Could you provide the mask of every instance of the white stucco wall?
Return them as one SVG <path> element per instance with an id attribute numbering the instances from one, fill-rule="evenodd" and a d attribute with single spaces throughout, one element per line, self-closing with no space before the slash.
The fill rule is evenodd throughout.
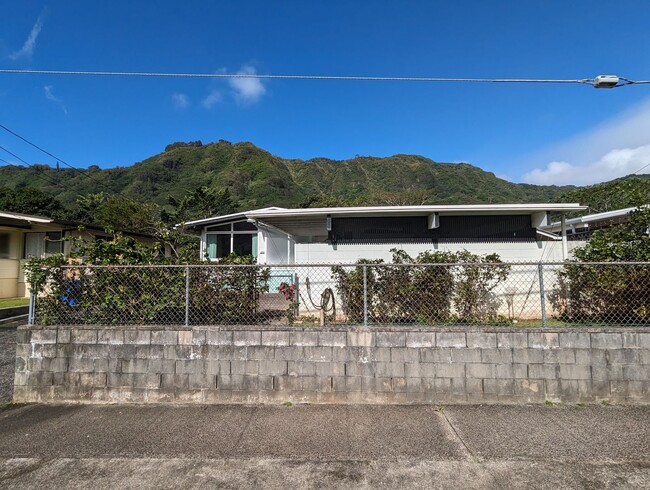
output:
<path id="1" fill-rule="evenodd" d="M 360 258 L 373 259 L 383 259 L 387 264 L 391 262 L 390 248 L 402 249 L 414 257 L 419 253 L 427 250 L 456 251 L 466 250 L 479 255 L 498 253 L 504 262 L 562 262 L 562 241 L 546 241 L 541 242 L 497 243 L 461 243 L 433 245 L 429 244 L 383 244 L 379 245 L 357 244 L 340 244 L 335 247 L 327 243 L 305 244 L 296 244 L 296 264 L 339 263 L 353 264 Z M 540 318 L 541 313 L 540 300 L 540 284 L 537 264 L 526 266 L 517 266 L 511 270 L 507 280 L 493 292 L 499 297 L 500 303 L 499 313 L 505 317 L 520 319 Z M 296 268 L 296 272 L 300 278 L 301 314 L 316 314 L 306 296 L 305 279 L 309 278 L 312 296 L 316 303 L 325 288 L 332 287 L 336 297 L 337 307 L 342 306 L 332 280 L 330 268 Z M 544 275 L 546 292 L 550 292 L 556 284 L 556 278 L 552 268 L 547 268 Z M 550 319 L 552 313 L 552 308 L 547 295 L 546 302 L 547 313 Z"/>
<path id="2" fill-rule="evenodd" d="M 295 252 L 295 246 L 293 241 L 289 236 L 278 231 L 267 229 L 262 229 L 259 234 L 258 243 L 258 262 L 262 264 L 287 264 L 294 262 Z"/>
<path id="3" fill-rule="evenodd" d="M 392 255 L 390 249 L 395 248 L 402 249 L 414 257 L 421 252 L 429 250 L 449 251 L 454 252 L 465 250 L 481 255 L 496 253 L 505 261 L 512 262 L 547 262 L 562 261 L 562 245 L 560 241 L 546 241 L 542 242 L 485 243 L 448 243 L 435 245 L 431 244 L 343 244 L 333 245 L 326 243 L 296 243 L 296 253 L 295 262 L 299 264 L 318 263 L 355 263 L 359 258 L 372 259 L 382 259 L 386 262 L 391 262 Z"/>

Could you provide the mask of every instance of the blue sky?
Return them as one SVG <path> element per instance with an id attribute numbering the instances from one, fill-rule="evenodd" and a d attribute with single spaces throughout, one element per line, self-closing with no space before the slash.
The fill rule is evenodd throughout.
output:
<path id="1" fill-rule="evenodd" d="M 580 85 L 519 85 L 317 81 L 114 78 L 0 74 L 0 122 L 75 166 L 126 166 L 156 154 L 172 141 L 249 141 L 282 157 L 306 159 L 316 157 L 342 159 L 362 155 L 420 154 L 437 161 L 468 162 L 515 182 L 588 184 L 626 175 L 650 162 L 650 84 L 603 91 Z M 643 0 L 599 1 L 321 1 L 171 1 L 51 2 L 5 0 L 0 6 L 0 68 L 129 71 L 438 77 L 585 78 L 611 73 L 634 79 L 650 79 L 650 2 Z M 8 134 L 0 131 L 0 144 L 31 163 L 56 163 Z M 0 158 L 12 162 L 16 159 L 0 151 Z"/>

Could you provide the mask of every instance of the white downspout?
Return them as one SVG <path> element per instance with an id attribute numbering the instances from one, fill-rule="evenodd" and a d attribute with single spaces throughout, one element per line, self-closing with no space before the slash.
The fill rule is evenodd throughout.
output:
<path id="1" fill-rule="evenodd" d="M 562 256 L 563 260 L 567 260 L 568 258 L 568 246 L 566 228 L 566 219 L 564 214 L 562 214 L 561 219 L 561 225 L 562 247 Z"/>

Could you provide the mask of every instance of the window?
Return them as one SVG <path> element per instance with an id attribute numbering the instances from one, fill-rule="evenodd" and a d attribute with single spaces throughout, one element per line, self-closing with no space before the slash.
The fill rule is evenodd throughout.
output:
<path id="1" fill-rule="evenodd" d="M 59 253 L 62 253 L 62 232 L 47 232 L 45 240 L 45 255 L 47 256 Z"/>
<path id="2" fill-rule="evenodd" d="M 10 247 L 11 237 L 10 233 L 0 233 L 0 259 L 6 259 L 10 258 L 11 253 Z"/>
<path id="3" fill-rule="evenodd" d="M 205 253 L 208 259 L 213 260 L 220 259 L 234 252 L 238 255 L 252 255 L 256 258 L 258 253 L 257 246 L 257 228 L 251 223 L 244 221 L 223 225 L 214 226 L 206 228 Z"/>
<path id="4" fill-rule="evenodd" d="M 29 232 L 25 233 L 24 258 L 36 257 L 41 258 L 63 252 L 62 232 Z"/>

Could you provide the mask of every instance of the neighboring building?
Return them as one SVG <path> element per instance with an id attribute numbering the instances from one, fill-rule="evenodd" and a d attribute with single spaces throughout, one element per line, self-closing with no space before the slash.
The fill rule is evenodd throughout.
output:
<path id="1" fill-rule="evenodd" d="M 561 236 L 547 230 L 551 213 L 562 214 L 587 209 L 579 204 L 519 204 L 353 207 L 290 209 L 271 207 L 186 222 L 185 229 L 201 232 L 201 256 L 209 260 L 217 260 L 232 252 L 255 255 L 259 264 L 353 263 L 360 258 L 391 260 L 391 248 L 399 248 L 414 256 L 425 250 L 440 250 L 457 251 L 465 249 L 477 254 L 498 253 L 504 261 L 558 261 L 567 258 L 566 242 Z"/>
<path id="2" fill-rule="evenodd" d="M 630 207 L 621 209 L 599 213 L 591 214 L 565 220 L 566 235 L 569 241 L 579 241 L 584 242 L 588 240 L 594 231 L 610 227 L 627 221 L 630 213 L 639 208 L 636 207 Z M 542 227 L 543 230 L 553 233 L 561 233 L 562 225 L 562 221 L 553 222 L 549 225 Z"/>
<path id="3" fill-rule="evenodd" d="M 574 218 L 564 219 L 564 227 L 566 232 L 567 248 L 570 256 L 575 249 L 585 245 L 595 231 L 611 227 L 627 221 L 631 212 L 637 209 L 637 207 L 631 207 L 599 213 L 589 214 Z M 542 226 L 542 230 L 554 234 L 561 233 L 562 227 L 562 221 L 556 221 L 546 226 Z"/>
<path id="4" fill-rule="evenodd" d="M 0 211 L 0 298 L 21 297 L 29 294 L 25 280 L 23 268 L 25 261 L 32 257 L 45 257 L 59 253 L 70 254 L 70 242 L 63 239 L 68 237 L 79 236 L 90 238 L 110 238 L 102 229 L 91 227 L 75 222 L 54 219 L 46 217 Z M 144 234 L 124 233 L 141 241 L 153 243 L 153 238 Z M 83 232 L 79 231 L 79 226 L 84 226 Z"/>

